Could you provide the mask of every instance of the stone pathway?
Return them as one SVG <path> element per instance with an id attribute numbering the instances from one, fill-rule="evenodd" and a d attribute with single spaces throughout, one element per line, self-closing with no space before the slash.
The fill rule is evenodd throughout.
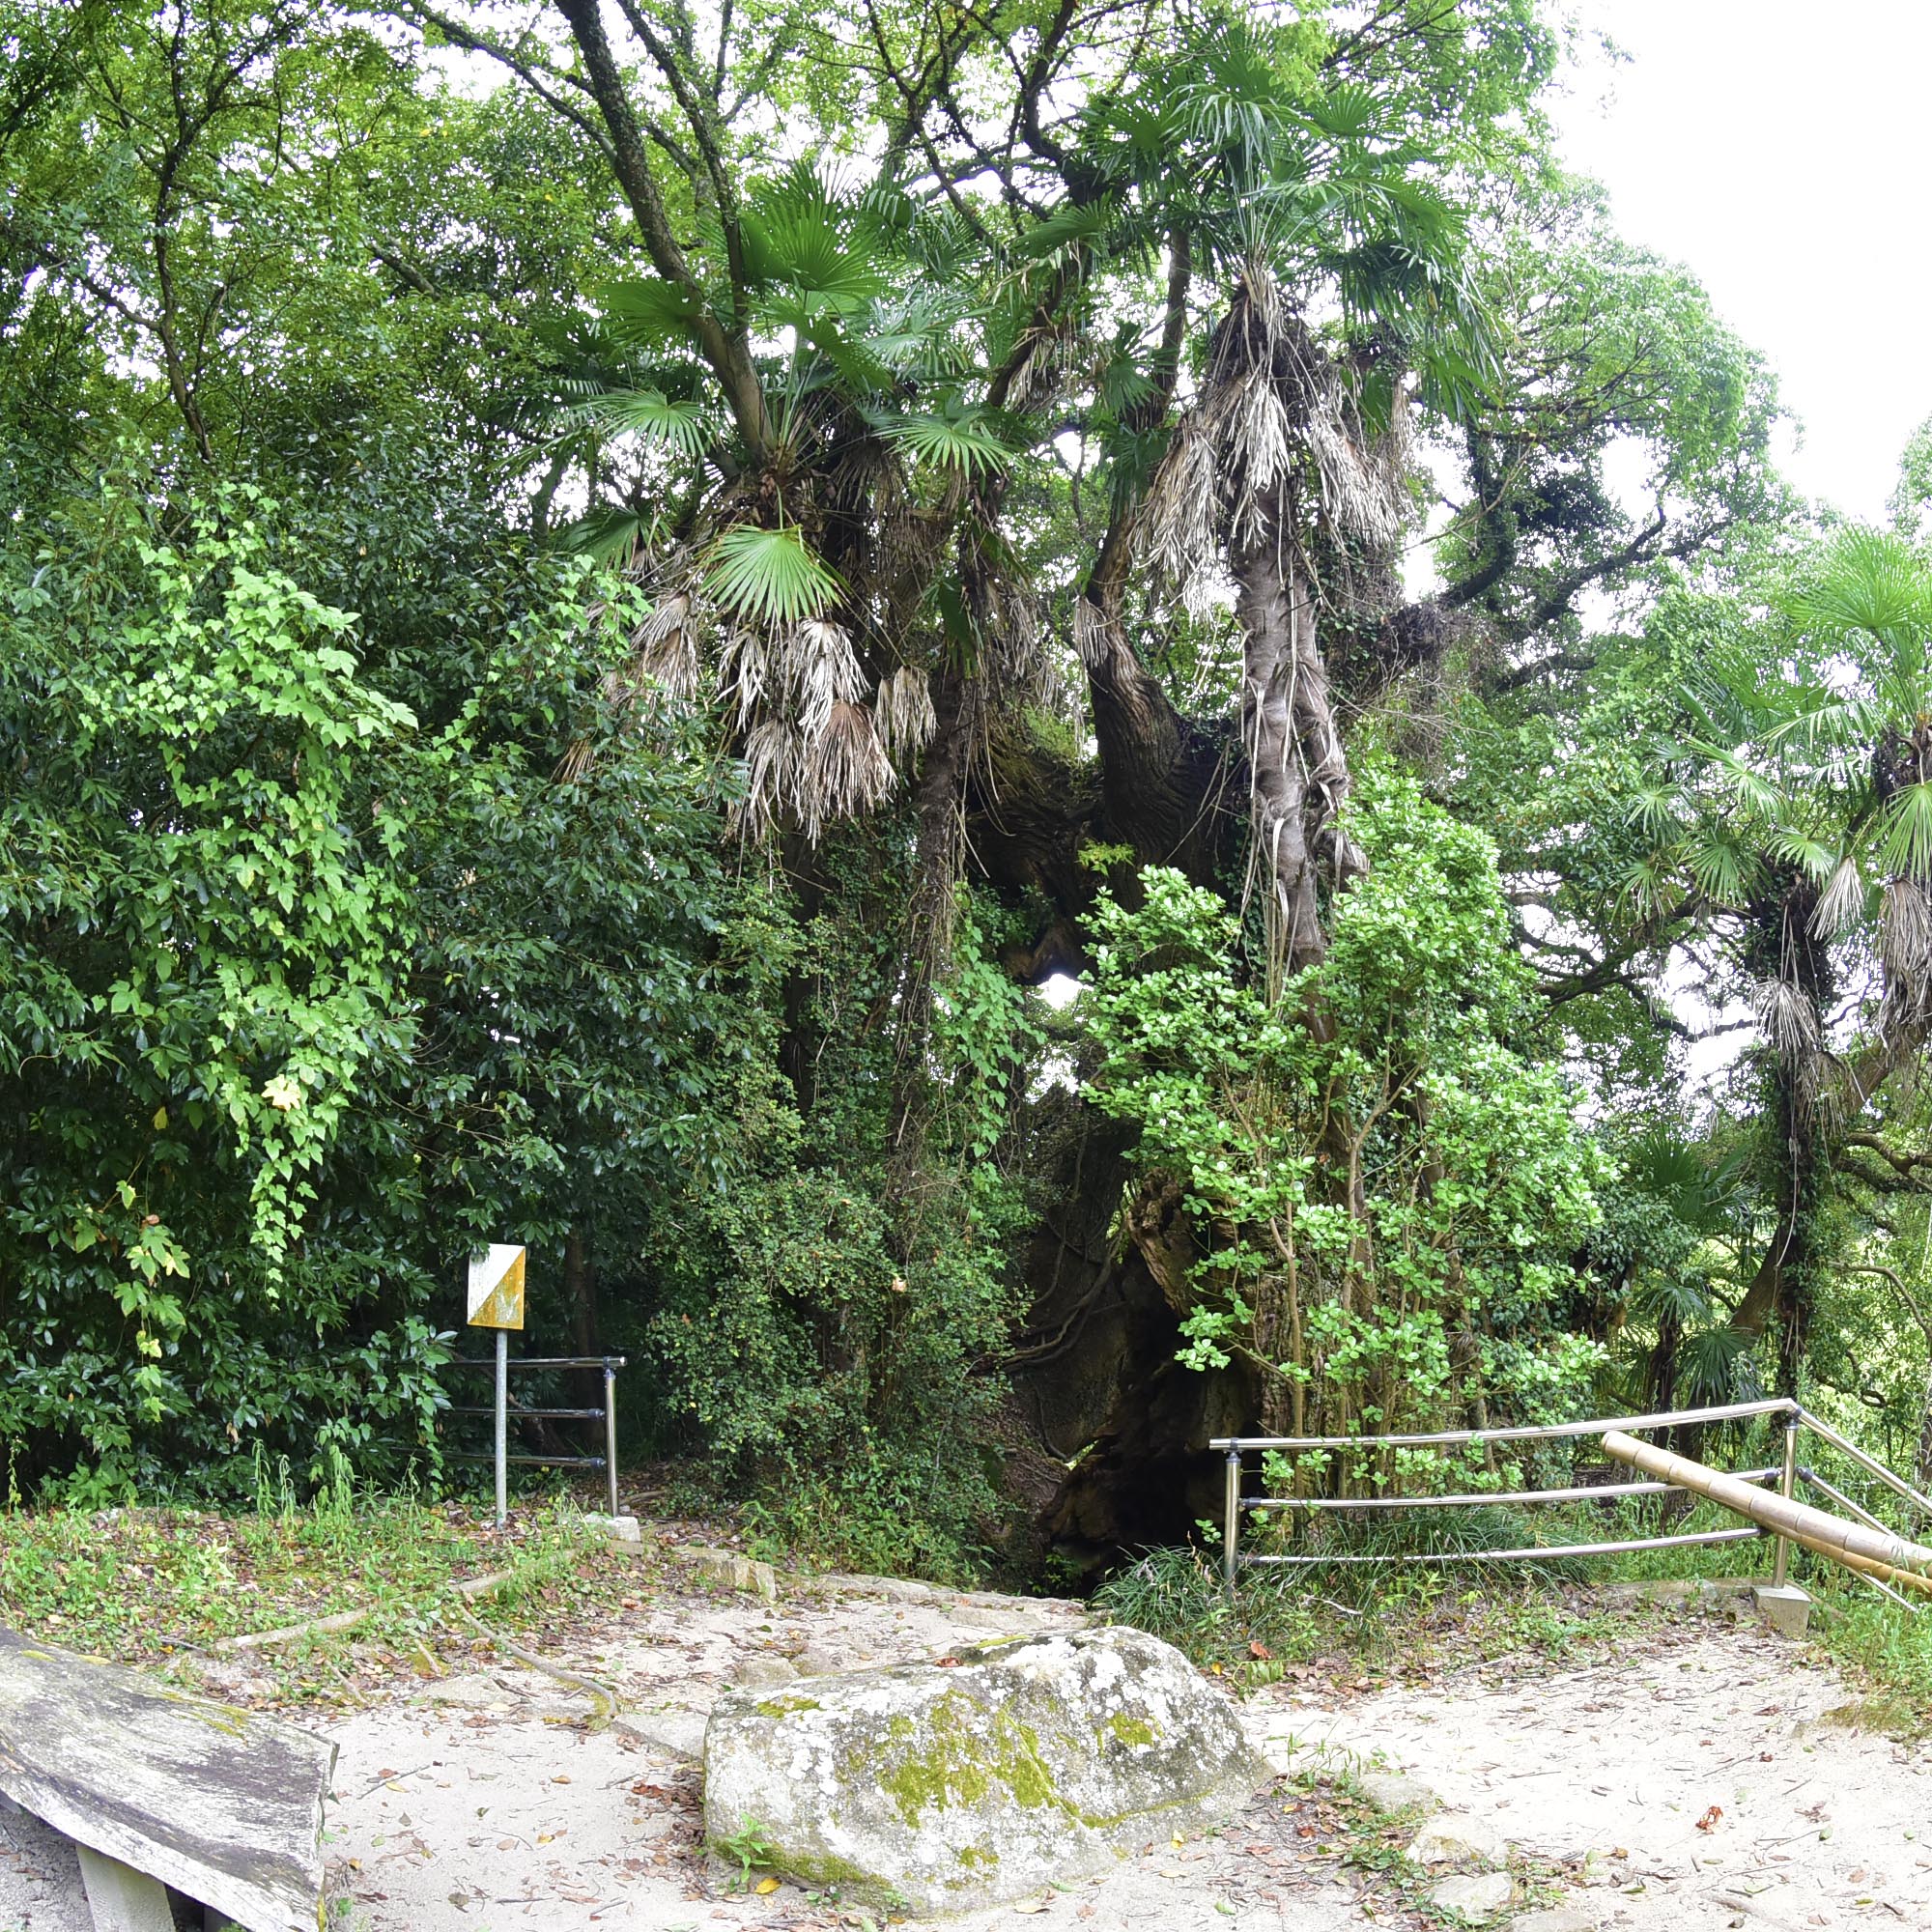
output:
<path id="1" fill-rule="evenodd" d="M 1728 1630 L 1699 1620 L 1639 1642 L 1613 1661 L 1576 1670 L 1469 1669 L 1424 1691 L 1390 1690 L 1330 1712 L 1275 1692 L 1264 1734 L 1278 1762 L 1380 1763 L 1410 1777 L 1490 1838 L 1504 1838 L 1568 1871 L 1575 1923 L 1625 1932 L 1718 1932 L 1719 1927 L 1791 1932 L 1869 1924 L 1932 1927 L 1932 1750 L 1864 1731 L 1842 1680 L 1797 1646 L 1745 1624 Z"/>

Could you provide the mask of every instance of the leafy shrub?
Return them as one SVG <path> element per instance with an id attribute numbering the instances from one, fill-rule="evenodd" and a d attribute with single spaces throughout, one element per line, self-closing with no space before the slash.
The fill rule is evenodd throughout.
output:
<path id="1" fill-rule="evenodd" d="M 1356 824 L 1373 870 L 1334 904 L 1332 951 L 1270 1007 L 1241 965 L 1236 923 L 1219 897 L 1157 867 L 1144 873 L 1145 901 L 1133 908 L 1103 895 L 1094 922 L 1099 942 L 1089 1023 L 1100 1056 L 1088 1092 L 1101 1109 L 1133 1124 L 1150 1204 L 1171 1189 L 1179 1212 L 1141 1248 L 1168 1297 L 1183 1310 L 1184 1363 L 1253 1376 L 1267 1412 L 1289 1433 L 1388 1433 L 1441 1414 L 1480 1419 L 1488 1406 L 1534 1420 L 1569 1414 L 1591 1384 L 1602 1351 L 1560 1324 L 1607 1163 L 1575 1122 L 1562 1078 L 1532 1056 L 1540 1012 L 1512 931 L 1489 840 L 1423 801 L 1412 781 L 1370 770 Z"/>
<path id="2" fill-rule="evenodd" d="M 372 624 L 303 589 L 300 531 L 260 497 L 230 490 L 163 534 L 134 495 L 73 504 L 42 557 L 7 559 L 8 650 L 0 660 L 0 753 L 12 780 L 0 809 L 0 1162 L 8 1204 L 0 1220 L 0 1428 L 23 1482 L 43 1477 L 90 1501 L 179 1476 L 240 1489 L 256 1444 L 321 1474 L 333 1451 L 373 1476 L 436 1452 L 437 1375 L 464 1253 L 512 1228 L 538 1245 L 556 1239 L 602 1181 L 613 1234 L 641 1225 L 641 1198 L 669 1175 L 707 1168 L 702 1100 L 736 1010 L 713 960 L 733 902 L 716 848 L 717 786 L 668 719 L 615 699 L 603 680 L 630 593 L 582 565 L 492 561 L 495 596 L 456 625 Z M 461 703 L 428 721 L 381 687 L 408 686 L 415 652 L 466 659 Z"/>
<path id="3" fill-rule="evenodd" d="M 756 951 L 767 983 L 750 1002 L 749 1022 L 760 1032 L 739 1065 L 719 1184 L 686 1187 L 662 1200 L 652 1225 L 642 1343 L 655 1366 L 658 1446 L 707 1459 L 725 1487 L 758 1498 L 752 1523 L 765 1535 L 843 1562 L 952 1575 L 969 1566 L 1001 1511 L 983 1431 L 1001 1383 L 984 1367 L 1010 1323 L 1016 1291 L 1009 1241 L 1023 1213 L 1022 1188 L 993 1155 L 1039 1041 L 1023 995 L 990 963 L 968 904 L 955 930 L 955 965 L 937 989 L 939 1055 L 920 1082 L 900 1078 L 894 1024 L 900 985 L 896 957 L 861 920 L 791 933 L 775 923 Z M 816 983 L 817 1074 L 807 1101 L 780 1070 L 781 980 Z M 902 1110 L 922 1106 L 915 1152 Z M 859 890 L 891 891 L 891 877 L 856 880 Z"/>

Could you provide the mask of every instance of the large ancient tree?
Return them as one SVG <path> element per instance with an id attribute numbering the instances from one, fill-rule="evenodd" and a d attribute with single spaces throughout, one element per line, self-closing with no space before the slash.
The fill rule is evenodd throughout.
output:
<path id="1" fill-rule="evenodd" d="M 889 841 L 912 814 L 903 975 L 887 1023 L 902 1033 L 896 1137 L 910 1189 L 927 1107 L 918 1036 L 948 969 L 956 882 L 972 877 L 1011 909 L 1003 958 L 1022 980 L 1086 968 L 1097 891 L 1136 897 L 1146 865 L 1222 890 L 1252 923 L 1260 988 L 1272 1002 L 1327 953 L 1331 905 L 1364 867 L 1345 812 L 1351 782 L 1345 718 L 1399 688 L 1439 697 L 1450 664 L 1509 691 L 1575 668 L 1578 598 L 1712 544 L 1757 503 L 1768 397 L 1689 286 L 1620 246 L 1542 156 L 1533 103 L 1556 48 L 1524 0 L 1402 0 L 1326 17 L 1063 3 L 939 12 L 868 3 L 849 23 L 784 6 L 702 18 L 676 0 L 564 0 L 513 40 L 476 14 L 411 2 L 408 18 L 510 71 L 574 128 L 621 193 L 637 249 L 556 362 L 553 401 L 572 426 L 537 494 L 541 520 L 578 474 L 585 537 L 625 557 L 657 605 L 639 635 L 635 689 L 717 690 L 750 781 L 740 825 L 776 844 L 803 904 L 837 899 L 818 852 L 832 827 L 872 812 Z M 1055 1184 L 1028 1263 L 1036 1305 L 1012 1356 L 1040 1442 L 1107 1444 L 1056 1505 L 1064 1531 L 1104 1542 L 1142 1524 L 1117 1503 L 1150 1461 L 1169 1477 L 1213 1418 L 1238 1425 L 1264 1398 L 1249 1384 L 1170 1373 L 1192 1279 L 1185 1213 L 1172 1185 L 1128 1183 L 1123 1131 L 1075 1109 L 1031 1144 Z M 1634 515 L 1608 494 L 1601 459 L 1615 440 L 1650 449 L 1652 509 Z M 1446 515 L 1448 582 L 1419 604 L 1402 591 L 1403 551 Z M 801 992 L 785 1057 L 805 1106 L 820 1053 Z M 1320 1038 L 1334 1022 L 1304 989 L 1298 1021 Z M 1432 509 L 1431 488 L 1460 474 L 1462 494 Z M 1125 1251 L 1107 1235 L 1126 1185 Z"/>

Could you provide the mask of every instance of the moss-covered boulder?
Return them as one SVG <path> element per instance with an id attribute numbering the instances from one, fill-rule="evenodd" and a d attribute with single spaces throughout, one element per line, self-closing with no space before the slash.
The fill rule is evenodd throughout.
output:
<path id="1" fill-rule="evenodd" d="M 1103 1630 L 993 1642 L 938 1662 L 813 1678 L 777 1691 L 729 1693 L 715 1706 L 705 1735 L 705 1822 L 714 1845 L 756 1846 L 759 1861 L 813 1885 L 838 1885 L 846 1894 L 928 1915 L 965 1911 L 1036 1892 L 1049 1881 L 1100 1870 L 1153 1842 L 1227 1820 L 1272 1776 L 1247 1740 L 1233 1706 L 1173 1648 L 1137 1630 Z"/>

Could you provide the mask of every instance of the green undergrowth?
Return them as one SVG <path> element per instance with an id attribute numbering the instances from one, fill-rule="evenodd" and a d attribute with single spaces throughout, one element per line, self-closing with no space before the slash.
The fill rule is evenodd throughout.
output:
<path id="1" fill-rule="evenodd" d="M 568 1505 L 519 1506 L 502 1533 L 465 1506 L 406 1499 L 339 1496 L 317 1507 L 271 1509 L 231 1516 L 176 1508 L 15 1510 L 0 1516 L 0 1622 L 37 1640 L 133 1664 L 217 1655 L 225 1638 L 295 1626 L 348 1611 L 368 1612 L 350 1634 L 323 1633 L 246 1656 L 289 1696 L 326 1692 L 348 1682 L 339 1654 L 354 1646 L 356 1670 L 382 1675 L 391 1667 L 440 1675 L 445 1655 L 487 1641 L 477 1624 L 508 1633 L 585 1612 L 639 1587 L 638 1564 L 587 1534 Z M 488 1594 L 466 1601 L 454 1585 L 497 1575 L 507 1579 Z"/>
<path id="2" fill-rule="evenodd" d="M 1555 1662 L 1607 1641 L 1628 1621 L 1534 1579 L 1502 1574 L 1454 1575 L 1423 1568 L 1342 1571 L 1346 1597 L 1326 1587 L 1338 1572 L 1246 1571 L 1231 1593 L 1214 1555 L 1188 1548 L 1151 1550 L 1101 1585 L 1093 1602 L 1115 1621 L 1150 1631 L 1182 1650 L 1197 1664 L 1248 1690 L 1305 1675 L 1425 1674 L 1451 1662 L 1534 1651 Z"/>

